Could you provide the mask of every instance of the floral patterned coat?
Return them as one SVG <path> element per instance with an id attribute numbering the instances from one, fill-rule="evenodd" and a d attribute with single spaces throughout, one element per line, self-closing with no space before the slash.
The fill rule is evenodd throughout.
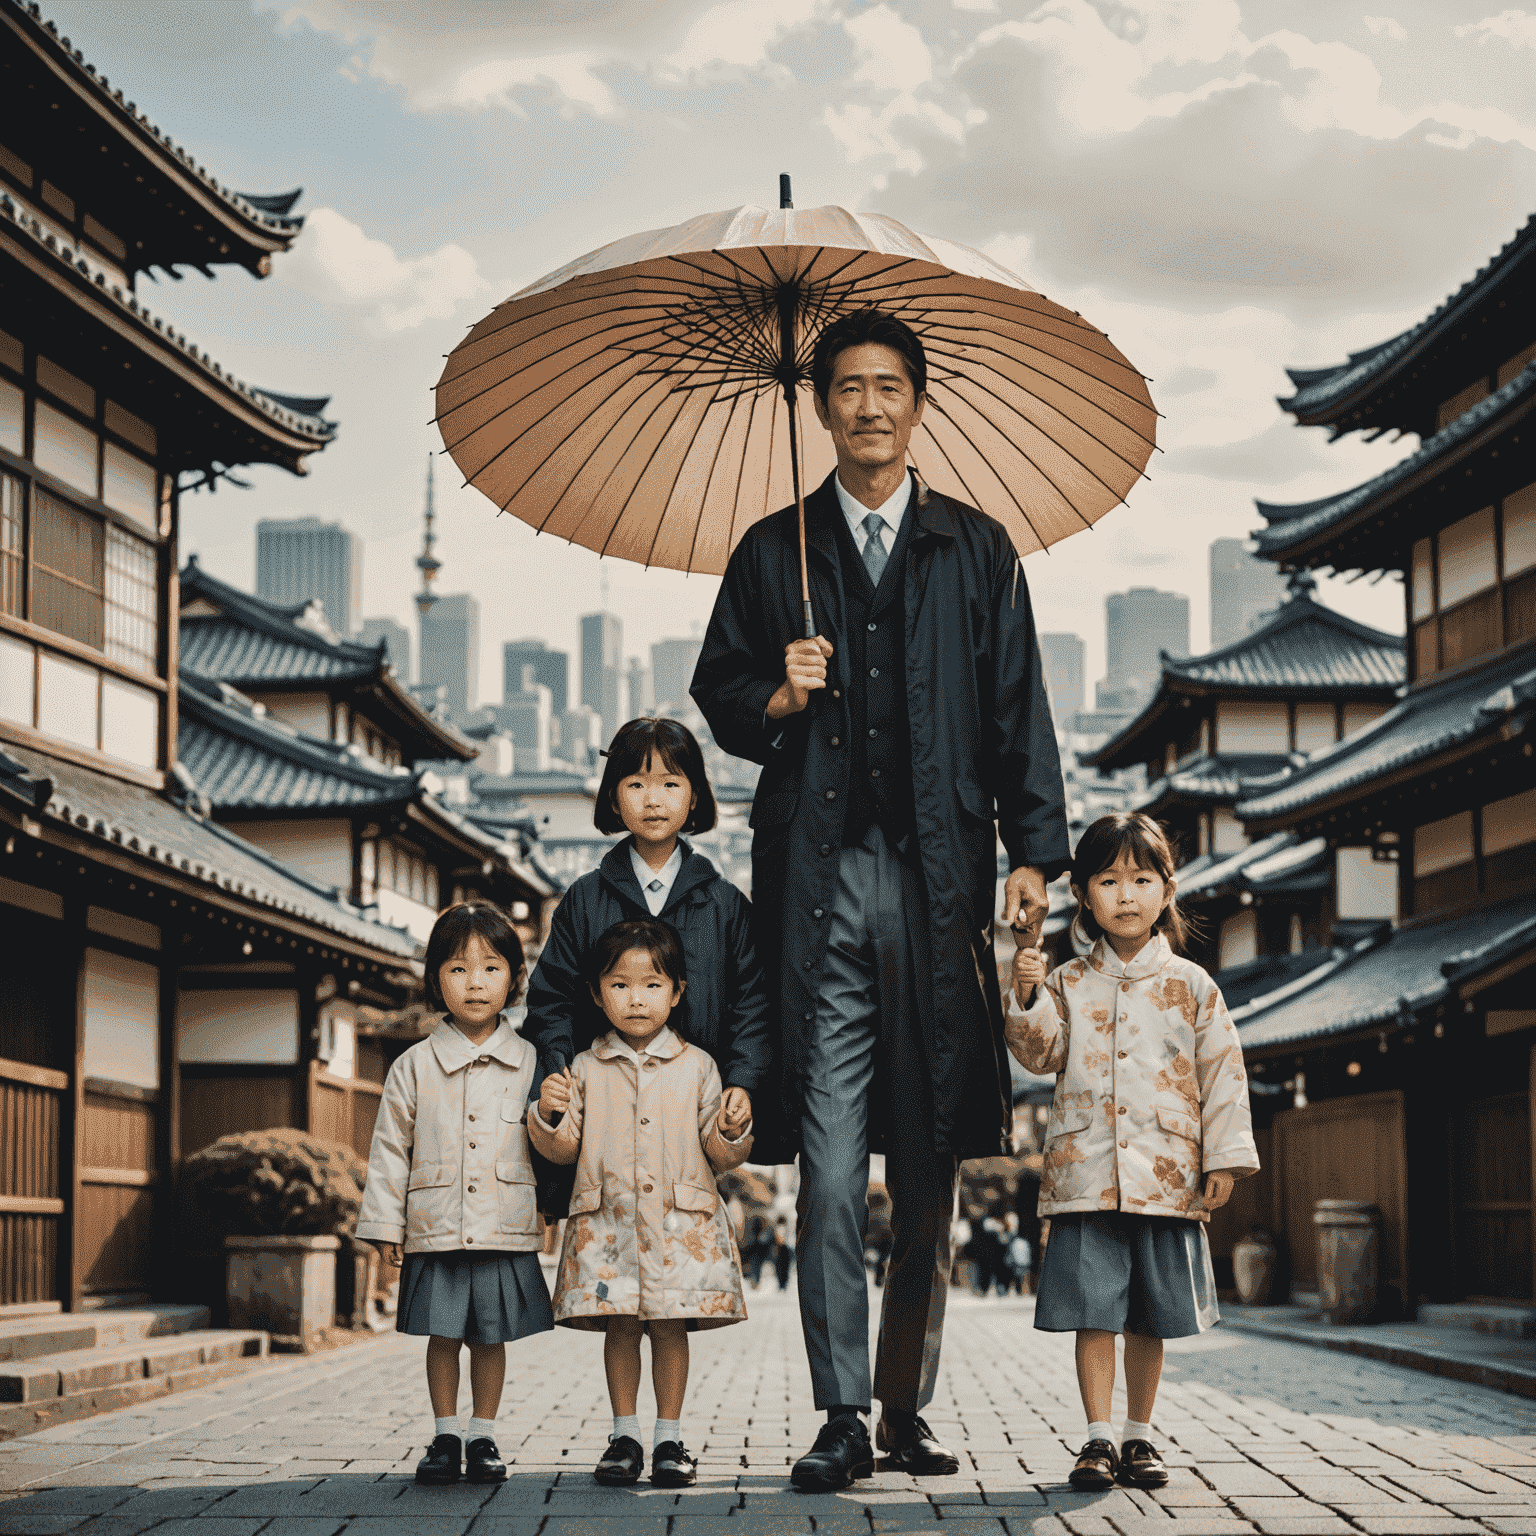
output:
<path id="1" fill-rule="evenodd" d="M 1012 1010 L 1005 1026 L 1010 1051 L 1029 1072 L 1058 1074 L 1046 1137 L 1038 1211 L 1042 1217 L 1078 1211 L 1110 1210 L 1208 1220 L 1202 1205 L 1203 1174 L 1222 1169 L 1240 1177 L 1257 1171 L 1259 1163 L 1252 1133 L 1247 1081 L 1238 1035 L 1216 984 L 1201 967 L 1172 953 L 1164 936 L 1155 933 L 1132 961 L 1123 963 L 1102 937 L 1088 953 L 1054 970 L 1023 1015 Z"/>
<path id="2" fill-rule="evenodd" d="M 716 1124 L 723 1094 L 719 1072 L 711 1057 L 665 1028 L 638 1056 L 612 1030 L 575 1058 L 570 1108 L 553 1128 L 543 1121 L 536 1102 L 529 1105 L 528 1128 L 534 1147 L 554 1164 L 578 1164 L 553 1299 L 555 1322 L 571 1328 L 602 1330 L 608 1316 L 625 1315 L 647 1320 L 690 1319 L 701 1329 L 722 1326 L 746 1319 L 740 1261 L 728 1215 L 717 1191 L 714 1176 L 745 1161 L 753 1145 L 749 1128 L 737 1142 L 726 1141 Z"/>

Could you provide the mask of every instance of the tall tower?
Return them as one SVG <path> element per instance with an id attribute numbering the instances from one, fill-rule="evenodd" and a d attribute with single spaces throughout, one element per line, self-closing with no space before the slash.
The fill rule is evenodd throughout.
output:
<path id="1" fill-rule="evenodd" d="M 432 583 L 441 567 L 441 563 L 434 555 L 435 527 L 433 469 L 433 455 L 428 452 L 425 495 L 423 552 L 415 562 L 422 575 L 422 587 L 414 599 L 419 614 L 424 621 L 437 599 L 437 595 L 432 589 Z"/>

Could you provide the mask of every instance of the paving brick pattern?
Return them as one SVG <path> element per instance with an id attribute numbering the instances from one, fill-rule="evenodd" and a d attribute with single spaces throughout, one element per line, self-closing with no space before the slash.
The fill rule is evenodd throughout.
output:
<path id="1" fill-rule="evenodd" d="M 818 1430 L 792 1296 L 752 1295 L 748 1324 L 696 1336 L 684 1437 L 701 1458 L 700 1485 L 686 1492 L 599 1489 L 589 1475 L 610 1426 L 597 1337 L 560 1331 L 513 1347 L 498 1437 L 512 1475 L 500 1488 L 416 1488 L 410 1474 L 430 1432 L 419 1341 L 394 1336 L 296 1363 L 279 1362 L 235 1381 L 0 1444 L 0 1534 L 106 1536 L 721 1536 L 922 1532 L 953 1536 L 1536 1536 L 1536 1403 L 1358 1358 L 1225 1331 L 1170 1346 L 1155 1424 L 1173 1475 L 1165 1491 L 1072 1494 L 1065 1480 L 1084 1433 L 1068 1337 L 1033 1332 L 1029 1302 L 953 1297 L 939 1392 L 928 1416 L 937 1434 L 963 1457 L 958 1477 L 918 1480 L 885 1471 L 841 1495 L 802 1497 L 788 1487 L 787 1468 Z"/>

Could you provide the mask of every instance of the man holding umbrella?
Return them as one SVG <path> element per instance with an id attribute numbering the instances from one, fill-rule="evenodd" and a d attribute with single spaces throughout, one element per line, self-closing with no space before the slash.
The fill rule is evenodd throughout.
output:
<path id="1" fill-rule="evenodd" d="M 933 1395 L 950 1267 L 949 1234 L 959 1159 L 1006 1152 L 1012 1100 L 991 934 L 998 834 L 1010 859 L 1003 922 L 1036 925 L 1046 910 L 1045 884 L 1069 862 L 1062 785 L 1026 584 L 1007 530 L 981 512 L 930 491 L 907 470 L 907 444 L 926 407 L 927 363 L 919 337 L 895 316 L 869 309 L 837 318 L 819 335 L 811 368 L 817 416 L 831 436 L 838 467 L 805 502 L 809 596 L 820 634 L 804 640 L 796 507 L 756 522 L 730 557 L 691 690 L 723 750 L 764 765 L 752 812 L 755 922 L 782 1026 L 786 1149 L 800 1150 L 797 1258 L 801 1314 L 816 1398 L 829 1420 L 792 1475 L 803 1490 L 837 1489 L 874 1470 L 865 1414 L 880 1399 L 877 1443 L 900 1470 L 952 1474 L 958 1465 L 919 1415 Z M 864 1251 L 869 1152 L 885 1151 L 893 1242 L 872 1379 L 869 1360 Z"/>

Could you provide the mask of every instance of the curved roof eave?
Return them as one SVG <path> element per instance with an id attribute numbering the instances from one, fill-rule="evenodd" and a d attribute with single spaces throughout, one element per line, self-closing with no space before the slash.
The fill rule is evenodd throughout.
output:
<path id="1" fill-rule="evenodd" d="M 1255 501 L 1256 508 L 1270 526 L 1252 531 L 1260 554 L 1278 564 L 1306 560 L 1313 556 L 1307 545 L 1318 543 L 1323 535 L 1339 532 L 1411 486 L 1418 477 L 1442 472 L 1446 466 L 1493 438 L 1518 419 L 1536 403 L 1536 363 L 1530 363 L 1512 379 L 1422 443 L 1416 452 L 1369 480 L 1333 496 L 1305 503 L 1286 505 Z M 1317 563 L 1331 563 L 1318 557 Z"/>
<path id="2" fill-rule="evenodd" d="M 43 21 L 39 5 L 18 0 L 0 0 L 0 18 L 23 37 L 56 74 L 133 152 L 149 160 L 201 209 L 224 225 L 231 236 L 248 246 L 252 259 L 241 263 L 265 275 L 270 254 L 287 250 L 302 229 L 303 218 L 289 212 L 300 192 L 250 197 L 220 183 L 201 163 L 153 122 L 93 67 L 50 20 Z"/>
<path id="3" fill-rule="evenodd" d="M 77 306 L 85 295 L 104 324 L 219 405 L 244 428 L 258 430 L 273 448 L 272 459 L 300 476 L 308 471 L 303 461 L 310 453 L 322 450 L 336 435 L 337 423 L 301 414 L 238 378 L 121 286 L 115 273 L 74 246 L 64 245 L 24 211 L 10 195 L 0 188 L 0 233 L 12 230 L 22 243 L 17 250 L 29 267 L 56 289 L 63 288 Z"/>
<path id="4" fill-rule="evenodd" d="M 1279 398 L 1276 403 L 1303 424 L 1329 424 L 1361 401 L 1362 396 L 1386 388 L 1398 371 L 1457 324 L 1498 286 L 1509 279 L 1536 249 L 1536 215 L 1531 216 L 1495 256 L 1421 322 L 1394 337 L 1350 355 L 1346 362 L 1330 368 L 1286 370 L 1297 390 L 1290 398 Z"/>

